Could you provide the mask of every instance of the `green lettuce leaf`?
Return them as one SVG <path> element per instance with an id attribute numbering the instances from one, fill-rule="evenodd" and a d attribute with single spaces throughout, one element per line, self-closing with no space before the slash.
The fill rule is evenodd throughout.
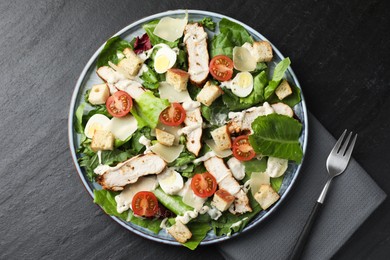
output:
<path id="1" fill-rule="evenodd" d="M 209 224 L 208 223 L 200 222 L 191 222 L 187 224 L 187 226 L 190 230 L 192 234 L 192 237 L 185 243 L 183 245 L 192 250 L 196 249 L 197 247 L 203 239 L 204 239 L 208 232 L 211 228 Z"/>
<path id="2" fill-rule="evenodd" d="M 159 80 L 158 80 L 156 72 L 146 65 L 145 65 L 147 68 L 147 70 L 139 77 L 144 81 L 142 85 L 146 88 L 153 90 L 157 89 L 159 86 Z"/>
<path id="3" fill-rule="evenodd" d="M 108 61 L 110 61 L 114 63 L 114 64 L 118 64 L 119 60 L 117 55 L 118 51 L 121 52 L 126 48 L 132 48 L 131 44 L 127 41 L 124 40 L 119 37 L 121 36 L 116 36 L 114 37 L 109 39 L 106 43 L 103 49 L 100 53 L 97 60 L 97 67 L 108 65 Z"/>
<path id="4" fill-rule="evenodd" d="M 174 42 L 170 42 L 160 38 L 161 37 L 156 36 L 153 32 L 159 21 L 160 20 L 154 20 L 142 26 L 143 28 L 146 32 L 149 37 L 150 41 L 152 45 L 153 46 L 158 45 L 156 44 L 162 43 L 166 44 L 172 48 L 178 46 L 179 40 L 177 40 Z"/>
<path id="5" fill-rule="evenodd" d="M 80 104 L 75 113 L 75 123 L 74 127 L 76 132 L 80 134 L 82 134 L 84 132 L 83 119 L 84 109 L 86 104 L 85 103 L 81 103 L 83 104 Z"/>
<path id="6" fill-rule="evenodd" d="M 170 105 L 169 100 L 159 98 L 154 96 L 152 92 L 147 91 L 141 95 L 136 101 L 131 111 L 131 112 L 136 119 L 138 124 L 138 128 L 142 128 L 146 125 L 152 128 L 156 128 L 158 123 L 160 114 L 164 109 Z"/>
<path id="7" fill-rule="evenodd" d="M 130 210 L 122 213 L 118 213 L 116 209 L 117 203 L 116 205 L 115 196 L 119 194 L 118 192 L 109 191 L 105 190 L 94 190 L 94 202 L 102 207 L 105 212 L 109 215 L 115 216 L 125 221 L 130 222 L 137 225 L 148 229 L 157 234 L 161 230 L 160 226 L 161 220 L 157 219 L 151 219 L 136 217 Z"/>
<path id="8" fill-rule="evenodd" d="M 244 98 L 236 96 L 230 89 L 222 88 L 225 93 L 222 97 L 224 103 L 230 110 L 234 111 L 246 109 L 264 101 L 264 89 L 267 84 L 267 78 L 266 73 L 267 72 L 263 71 L 254 77 L 254 88 L 250 95 Z"/>
<path id="9" fill-rule="evenodd" d="M 269 99 L 276 89 L 280 83 L 291 62 L 289 58 L 285 58 L 277 64 L 274 70 L 273 76 L 271 81 L 270 81 L 268 85 L 265 89 L 264 93 L 264 97 L 267 101 Z"/>
<path id="10" fill-rule="evenodd" d="M 290 83 L 289 83 L 292 88 L 292 94 L 286 97 L 282 100 L 281 100 L 277 97 L 275 93 L 274 93 L 270 96 L 268 100 L 271 104 L 279 102 L 285 103 L 291 107 L 293 107 L 301 101 L 300 90 L 298 87 Z"/>
<path id="11" fill-rule="evenodd" d="M 213 18 L 208 17 L 204 17 L 201 21 L 197 22 L 200 24 L 204 27 L 211 31 L 215 31 L 216 25 L 216 23 L 211 19 Z"/>
<path id="12" fill-rule="evenodd" d="M 244 161 L 243 163 L 245 167 L 245 172 L 249 174 L 253 172 L 265 172 L 265 171 L 267 167 L 267 162 L 266 158 L 263 157 L 261 160 L 255 159 L 253 159 L 249 161 Z"/>
<path id="13" fill-rule="evenodd" d="M 273 189 L 277 192 L 279 192 L 280 189 L 284 178 L 284 175 L 281 176 L 276 178 L 270 178 L 271 185 Z"/>
<path id="14" fill-rule="evenodd" d="M 187 205 L 182 201 L 182 197 L 178 195 L 170 195 L 166 194 L 160 187 L 153 191 L 159 202 L 162 204 L 168 209 L 177 215 L 182 215 L 187 211 L 191 211 L 194 209 L 193 208 Z"/>
<path id="15" fill-rule="evenodd" d="M 270 156 L 292 160 L 298 163 L 302 161 L 303 152 L 299 142 L 299 138 L 302 128 L 302 124 L 292 118 L 283 115 L 275 114 L 271 114 L 266 116 L 261 116 L 255 119 L 252 124 L 253 134 L 249 136 L 249 141 L 256 153 L 266 156 Z"/>
<path id="16" fill-rule="evenodd" d="M 229 108 L 224 104 L 222 98 L 217 98 L 210 106 L 206 106 L 202 104 L 201 109 L 202 116 L 213 125 L 218 126 L 223 125 L 228 117 L 228 113 L 230 112 Z"/>
<path id="17" fill-rule="evenodd" d="M 249 33 L 248 33 L 244 27 L 236 23 L 225 18 L 223 18 L 219 23 L 219 28 L 221 33 L 224 34 L 231 32 L 231 38 L 230 38 L 232 42 L 235 46 L 242 46 L 245 42 L 253 43 L 253 40 Z"/>
<path id="18" fill-rule="evenodd" d="M 211 43 L 210 53 L 211 57 L 212 58 L 218 55 L 225 55 L 231 58 L 233 57 L 233 53 L 234 43 L 230 40 L 232 36 L 232 34 L 229 30 L 226 34 L 222 34 L 222 33 L 216 35 L 212 38 Z"/>

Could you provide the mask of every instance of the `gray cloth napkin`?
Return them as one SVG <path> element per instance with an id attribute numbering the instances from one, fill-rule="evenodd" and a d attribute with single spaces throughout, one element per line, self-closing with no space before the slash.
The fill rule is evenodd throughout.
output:
<path id="1" fill-rule="evenodd" d="M 250 230 L 240 235 L 218 245 L 219 250 L 226 259 L 287 259 L 327 179 L 327 172 L 325 166 L 327 157 L 336 141 L 329 133 L 317 120 L 313 115 L 309 114 L 309 131 L 308 146 L 300 175 L 296 181 L 295 186 L 290 192 L 278 210 L 262 223 Z M 303 259 L 330 259 L 365 220 L 381 203 L 385 199 L 386 195 L 356 161 L 352 158 L 346 171 L 340 176 L 334 179 L 323 207 L 312 230 L 311 236 L 304 253 Z"/>

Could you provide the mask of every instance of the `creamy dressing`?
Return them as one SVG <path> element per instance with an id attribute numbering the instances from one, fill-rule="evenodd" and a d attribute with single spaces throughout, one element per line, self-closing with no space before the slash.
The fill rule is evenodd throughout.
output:
<path id="1" fill-rule="evenodd" d="M 208 152 L 204 155 L 198 158 L 193 161 L 194 164 L 198 164 L 199 163 L 207 160 L 217 155 L 216 154 L 214 151 L 210 151 Z"/>
<path id="2" fill-rule="evenodd" d="M 222 214 L 219 210 L 214 207 L 210 207 L 206 205 L 203 205 L 201 209 L 197 210 L 195 209 L 191 211 L 187 211 L 181 216 L 177 216 L 175 219 L 175 221 L 179 221 L 183 223 L 183 224 L 187 224 L 190 221 L 195 218 L 200 214 L 201 215 L 208 213 L 213 220 L 217 220 Z"/>
<path id="3" fill-rule="evenodd" d="M 250 191 L 251 183 L 251 179 L 250 179 L 246 181 L 242 187 L 242 190 L 246 193 L 248 193 L 249 189 Z"/>
<path id="4" fill-rule="evenodd" d="M 166 224 L 168 220 L 168 218 L 164 218 L 160 224 L 160 228 L 163 229 L 167 229 L 168 227 Z"/>
<path id="5" fill-rule="evenodd" d="M 139 138 L 139 143 L 145 146 L 146 148 L 145 152 L 143 153 L 145 154 L 151 152 L 151 146 L 152 148 L 151 141 L 152 140 L 150 140 L 143 135 Z"/>
<path id="6" fill-rule="evenodd" d="M 183 134 L 188 135 L 192 132 L 198 129 L 198 128 L 202 128 L 203 123 L 194 123 L 196 124 L 189 125 L 178 130 L 178 135 L 182 135 Z"/>
<path id="7" fill-rule="evenodd" d="M 187 112 L 192 111 L 201 106 L 200 102 L 196 101 L 186 101 L 184 102 L 183 102 L 182 106 Z"/>
<path id="8" fill-rule="evenodd" d="M 152 48 L 137 55 L 140 59 L 144 61 L 150 58 L 151 54 L 152 54 L 154 49 L 158 47 L 166 48 L 171 49 L 168 45 L 163 43 L 160 43 L 156 45 L 152 47 Z M 176 47 L 171 50 L 173 50 L 177 53 L 178 53 L 179 49 Z M 175 50 L 176 49 L 178 50 Z"/>

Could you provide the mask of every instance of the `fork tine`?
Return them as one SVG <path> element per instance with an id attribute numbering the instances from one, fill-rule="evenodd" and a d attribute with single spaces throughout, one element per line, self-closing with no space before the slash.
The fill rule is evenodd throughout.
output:
<path id="1" fill-rule="evenodd" d="M 348 136 L 345 141 L 344 141 L 342 146 L 339 151 L 340 154 L 344 156 L 345 152 L 348 147 L 349 142 L 352 135 L 352 132 L 350 132 Z"/>
<path id="2" fill-rule="evenodd" d="M 347 157 L 348 162 L 350 158 L 355 144 L 357 138 L 357 134 L 356 133 L 351 143 L 348 148 L 348 149 L 345 154 L 345 157 Z"/>
<path id="3" fill-rule="evenodd" d="M 330 153 L 329 156 L 332 154 L 333 154 L 337 153 L 341 145 L 342 141 L 343 140 L 345 135 L 347 131 L 347 129 L 345 129 L 343 133 L 340 137 L 336 143 L 334 147 Z"/>

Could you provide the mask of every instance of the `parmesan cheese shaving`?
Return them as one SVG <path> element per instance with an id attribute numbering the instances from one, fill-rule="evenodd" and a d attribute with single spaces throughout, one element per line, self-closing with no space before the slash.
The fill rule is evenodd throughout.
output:
<path id="1" fill-rule="evenodd" d="M 246 48 L 242 47 L 234 47 L 233 50 L 233 58 L 234 68 L 240 71 L 254 71 L 256 68 L 256 61 L 255 59 Z"/>
<path id="2" fill-rule="evenodd" d="M 129 115 L 126 115 L 128 116 L 117 118 L 119 117 L 113 117 L 111 120 L 111 128 L 110 130 L 116 138 L 122 140 L 120 141 L 124 141 L 129 137 L 136 131 L 138 126 L 137 121 L 133 116 Z"/>
<path id="3" fill-rule="evenodd" d="M 175 90 L 173 86 L 166 82 L 161 82 L 159 88 L 159 90 L 160 98 L 167 99 L 172 103 L 175 102 L 182 103 L 187 101 L 191 101 L 191 98 L 188 91 L 187 90 L 178 92 L 180 91 Z"/>
<path id="4" fill-rule="evenodd" d="M 251 175 L 250 183 L 250 187 L 252 195 L 256 194 L 259 190 L 261 185 L 265 184 L 270 185 L 270 177 L 267 173 L 263 172 L 253 172 Z"/>
<path id="5" fill-rule="evenodd" d="M 156 26 L 153 32 L 155 35 L 161 38 L 170 42 L 174 42 L 177 39 L 183 36 L 184 29 L 188 22 L 188 12 L 186 12 L 186 16 L 183 19 L 167 17 L 162 18 Z"/>
<path id="6" fill-rule="evenodd" d="M 156 144 L 149 148 L 152 151 L 156 154 L 160 156 L 163 160 L 169 163 L 170 163 L 177 159 L 182 151 L 183 151 L 184 145 L 172 146 L 171 147 L 165 146 L 159 143 Z"/>

